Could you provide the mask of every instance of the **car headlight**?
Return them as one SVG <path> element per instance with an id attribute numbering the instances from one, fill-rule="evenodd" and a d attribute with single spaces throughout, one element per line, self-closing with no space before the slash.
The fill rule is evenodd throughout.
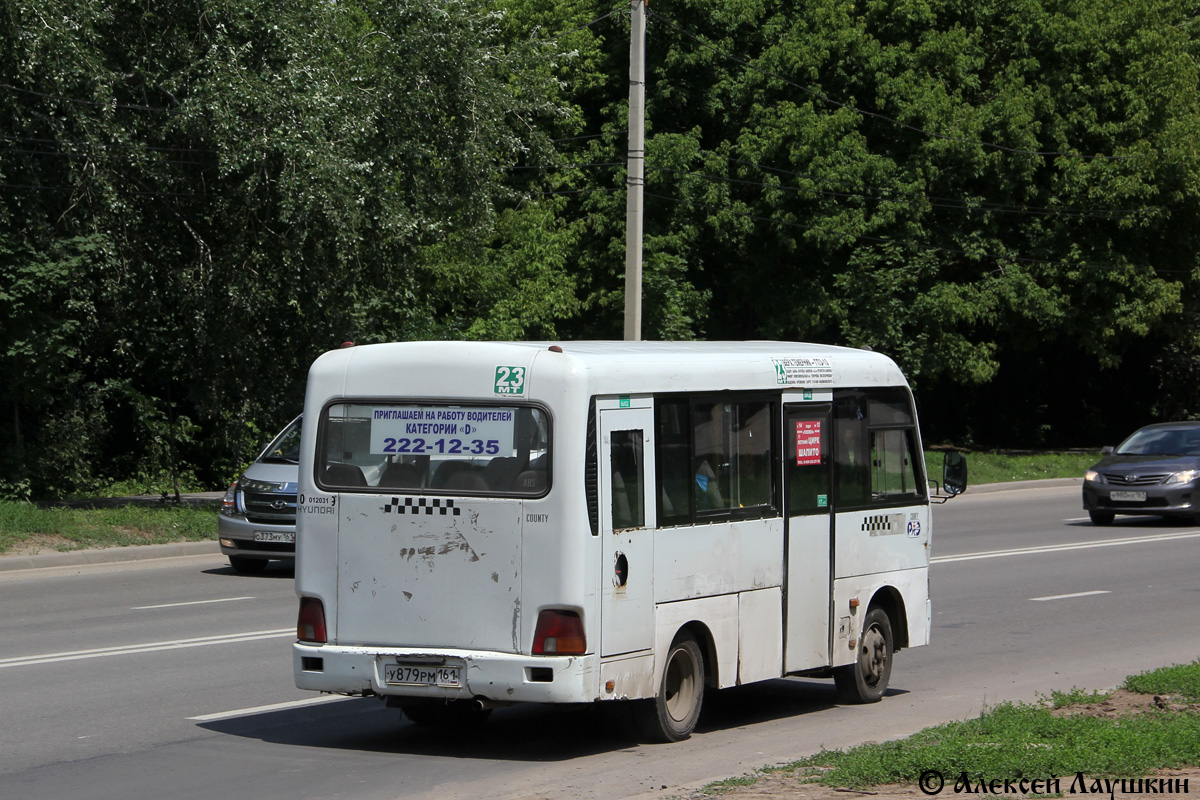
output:
<path id="1" fill-rule="evenodd" d="M 236 497 L 238 482 L 234 481 L 230 486 L 222 499 L 219 514 L 230 517 L 238 516 L 237 500 Z"/>
<path id="2" fill-rule="evenodd" d="M 1085 473 L 1084 478 L 1086 482 L 1101 483 L 1105 483 L 1102 475 L 1095 470 L 1087 470 Z"/>
<path id="3" fill-rule="evenodd" d="M 1163 483 L 1166 485 L 1181 483 L 1190 483 L 1200 476 L 1200 470 L 1192 469 L 1178 472 L 1169 476 Z"/>

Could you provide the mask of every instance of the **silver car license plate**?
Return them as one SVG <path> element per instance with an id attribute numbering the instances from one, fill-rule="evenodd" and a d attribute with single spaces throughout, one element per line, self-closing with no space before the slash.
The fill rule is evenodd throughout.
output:
<path id="1" fill-rule="evenodd" d="M 255 531 L 253 537 L 255 542 L 295 543 L 295 532 L 271 531 Z"/>
<path id="2" fill-rule="evenodd" d="M 1145 502 L 1148 494 L 1144 491 L 1110 491 L 1110 498 L 1112 501 L 1125 502 Z"/>

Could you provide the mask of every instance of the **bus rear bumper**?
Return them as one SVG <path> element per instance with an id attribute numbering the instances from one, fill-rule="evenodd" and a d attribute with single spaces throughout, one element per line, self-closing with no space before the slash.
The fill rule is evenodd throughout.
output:
<path id="1" fill-rule="evenodd" d="M 351 647 L 335 645 L 313 645 L 296 642 L 293 646 L 293 669 L 297 687 L 316 691 L 348 694 L 457 700 L 484 699 L 498 703 L 519 702 L 590 702 L 597 699 L 596 682 L 598 660 L 595 655 L 572 656 L 537 656 L 444 648 Z"/>

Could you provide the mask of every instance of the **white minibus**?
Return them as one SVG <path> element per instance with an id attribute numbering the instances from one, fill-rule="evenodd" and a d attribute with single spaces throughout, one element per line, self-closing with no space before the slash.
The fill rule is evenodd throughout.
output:
<path id="1" fill-rule="evenodd" d="M 644 737 L 658 742 L 685 739 L 696 725 L 705 691 L 791 675 L 832 677 L 843 699 L 873 703 L 887 690 L 895 651 L 929 642 L 930 495 L 912 393 L 894 361 L 868 350 L 783 342 L 412 342 L 351 347 L 324 354 L 311 366 L 305 399 L 298 506 L 296 587 L 300 603 L 293 669 L 297 687 L 325 692 L 378 696 L 419 724 L 458 724 L 479 720 L 496 707 L 520 702 L 583 703 L 630 700 Z M 965 461 L 955 454 L 944 466 L 943 483 L 951 496 L 966 488 Z"/>

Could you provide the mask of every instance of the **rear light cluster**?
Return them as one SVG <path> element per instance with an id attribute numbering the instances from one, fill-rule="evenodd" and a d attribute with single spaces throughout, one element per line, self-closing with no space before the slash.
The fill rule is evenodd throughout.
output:
<path id="1" fill-rule="evenodd" d="M 297 638 L 302 642 L 323 644 L 327 642 L 325 615 L 322 601 L 318 598 L 302 597 L 300 601 L 297 629 Z"/>
<path id="2" fill-rule="evenodd" d="M 540 612 L 536 626 L 532 652 L 536 654 L 555 655 L 583 655 L 586 651 L 586 639 L 581 618 L 577 612 L 572 611 L 547 609 Z"/>

